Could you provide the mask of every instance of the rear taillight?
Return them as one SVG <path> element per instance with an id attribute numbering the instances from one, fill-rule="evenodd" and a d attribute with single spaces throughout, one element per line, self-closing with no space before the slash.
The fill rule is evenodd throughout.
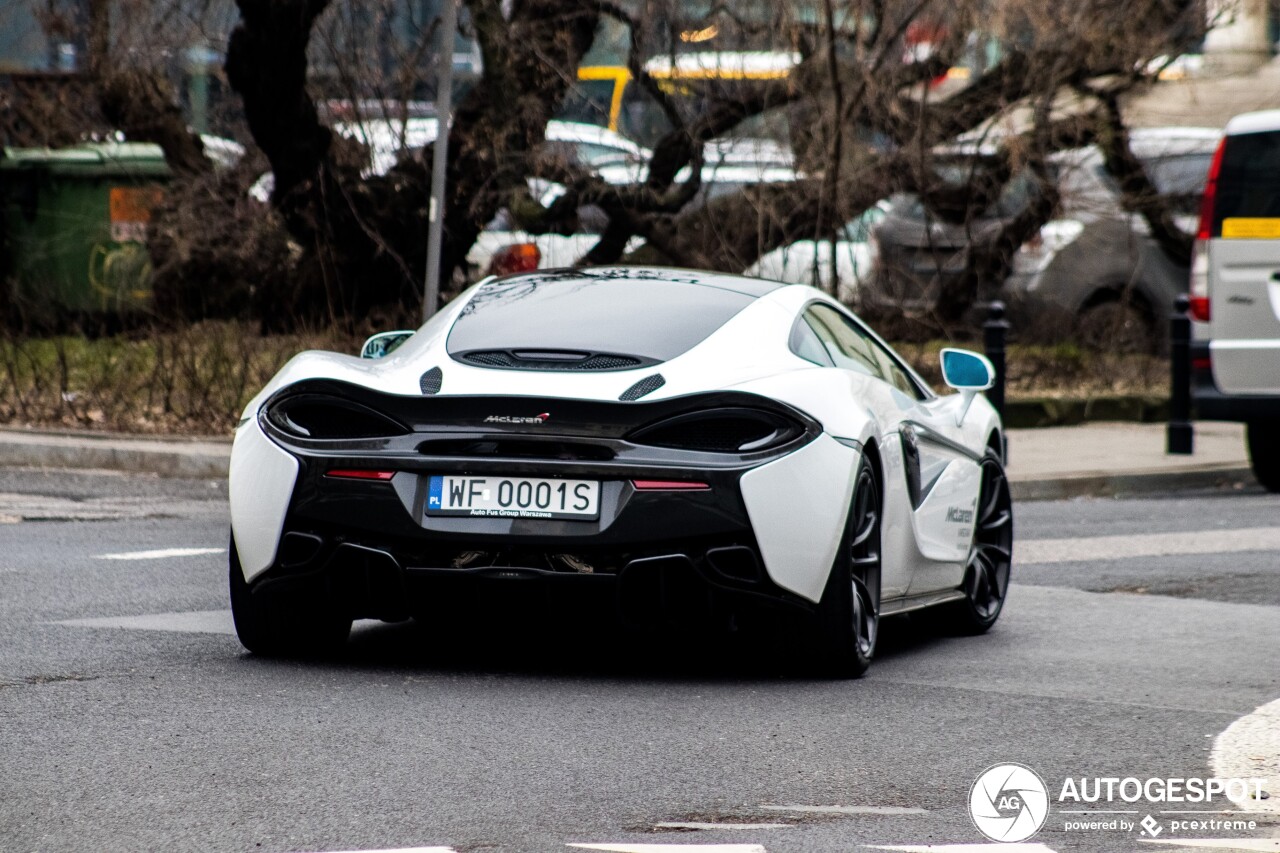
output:
<path id="1" fill-rule="evenodd" d="M 1196 240 L 1206 241 L 1212 238 L 1214 215 L 1218 181 L 1227 140 L 1224 138 L 1219 144 L 1210 165 L 1201 202 L 1200 217 Z"/>
<path id="2" fill-rule="evenodd" d="M 1210 322 L 1209 266 L 1210 241 L 1213 236 L 1216 197 L 1221 166 L 1227 141 L 1225 137 L 1219 143 L 1210 165 L 1202 198 L 1196 239 L 1193 248 L 1189 285 L 1190 313 L 1193 319 L 1203 322 Z"/>
<path id="3" fill-rule="evenodd" d="M 506 275 L 537 270 L 541 262 L 541 254 L 536 244 L 532 243 L 519 243 L 503 247 L 493 254 L 487 271 L 489 275 Z"/>
<path id="4" fill-rule="evenodd" d="M 1191 261 L 1189 286 L 1190 312 L 1193 319 L 1202 322 L 1210 322 L 1210 306 L 1208 280 L 1209 276 L 1209 258 L 1210 244 L 1207 239 L 1198 239 L 1194 242 Z"/>
<path id="5" fill-rule="evenodd" d="M 684 481 L 647 480 L 633 480 L 632 485 L 638 491 L 693 491 L 710 490 L 710 485 L 704 482 Z"/>
<path id="6" fill-rule="evenodd" d="M 326 476 L 331 478 L 360 480 L 383 481 L 391 481 L 396 473 L 392 471 L 369 470 L 363 469 L 331 469 L 326 472 Z"/>

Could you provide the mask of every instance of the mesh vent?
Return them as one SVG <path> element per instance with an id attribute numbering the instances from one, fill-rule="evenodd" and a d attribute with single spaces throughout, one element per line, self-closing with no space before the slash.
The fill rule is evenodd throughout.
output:
<path id="1" fill-rule="evenodd" d="M 423 395 L 434 395 L 438 393 L 442 386 L 442 370 L 438 367 L 434 367 L 420 376 L 420 388 Z"/>
<path id="2" fill-rule="evenodd" d="M 464 362 L 481 367 L 546 371 L 606 371 L 628 369 L 643 365 L 641 360 L 633 357 L 608 354 L 584 354 L 576 358 L 550 358 L 522 357 L 509 351 L 501 350 L 475 351 L 464 354 L 459 357 Z"/>
<path id="3" fill-rule="evenodd" d="M 665 378 L 660 374 L 654 374 L 638 381 L 620 395 L 619 400 L 624 401 L 634 401 L 652 392 L 665 385 Z"/>

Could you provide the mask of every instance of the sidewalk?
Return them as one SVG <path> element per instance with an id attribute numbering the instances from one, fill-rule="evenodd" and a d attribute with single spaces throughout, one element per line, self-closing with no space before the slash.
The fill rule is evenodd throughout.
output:
<path id="1" fill-rule="evenodd" d="M 1009 477 L 1017 500 L 1044 500 L 1087 495 L 1099 496 L 1167 493 L 1191 489 L 1228 488 L 1252 483 L 1241 424 L 1197 423 L 1193 456 L 1169 456 L 1164 453 L 1165 429 L 1164 424 L 1094 423 L 1079 426 L 1009 431 Z M 224 439 L 145 438 L 93 433 L 63 433 L 0 429 L 0 466 L 50 468 L 101 469 L 189 478 L 223 478 L 227 472 L 231 441 Z"/>

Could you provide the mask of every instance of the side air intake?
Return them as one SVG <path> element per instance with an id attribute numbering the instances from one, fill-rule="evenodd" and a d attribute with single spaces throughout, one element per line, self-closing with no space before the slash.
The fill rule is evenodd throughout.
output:
<path id="1" fill-rule="evenodd" d="M 660 374 L 654 374 L 637 381 L 620 395 L 619 400 L 628 402 L 637 400 L 665 385 L 665 378 Z"/>
<path id="2" fill-rule="evenodd" d="M 423 395 L 433 395 L 438 394 L 442 386 L 442 370 L 438 367 L 434 367 L 422 374 L 420 378 L 420 388 Z"/>

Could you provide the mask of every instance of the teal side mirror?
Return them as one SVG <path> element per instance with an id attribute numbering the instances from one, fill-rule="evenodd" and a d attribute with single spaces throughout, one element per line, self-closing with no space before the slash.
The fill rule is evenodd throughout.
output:
<path id="1" fill-rule="evenodd" d="M 941 351 L 940 358 L 944 381 L 952 388 L 962 391 L 984 391 L 993 386 L 995 379 L 994 367 L 986 357 L 969 351 L 949 348 Z"/>
<path id="2" fill-rule="evenodd" d="M 398 330 L 377 334 L 367 339 L 360 352 L 360 358 L 377 359 L 388 355 L 406 341 L 414 334 L 414 330 Z"/>
<path id="3" fill-rule="evenodd" d="M 977 394 L 992 387 L 995 381 L 995 370 L 990 361 L 984 356 L 965 350 L 947 348 L 941 351 L 940 358 L 943 377 L 946 384 L 960 392 L 962 396 L 962 406 L 957 410 L 956 423 L 959 427 Z"/>

